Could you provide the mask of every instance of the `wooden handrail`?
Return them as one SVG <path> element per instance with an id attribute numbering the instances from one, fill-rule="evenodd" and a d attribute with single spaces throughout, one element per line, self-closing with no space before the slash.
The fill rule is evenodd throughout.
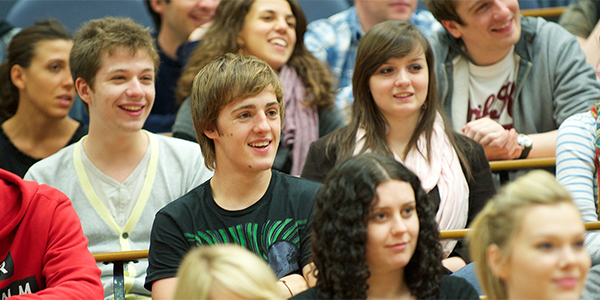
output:
<path id="1" fill-rule="evenodd" d="M 542 17 L 546 19 L 555 19 L 559 18 L 566 8 L 567 7 L 551 7 L 547 8 L 529 9 L 521 10 L 520 12 L 523 16 L 527 17 L 531 16 L 532 17 Z"/>
<path id="2" fill-rule="evenodd" d="M 97 262 L 102 262 L 125 261 L 143 259 L 148 258 L 148 250 L 138 250 L 134 251 L 124 251 L 116 252 L 98 253 L 94 253 L 93 255 Z M 444 231 L 440 232 L 440 239 L 461 239 L 465 237 L 469 230 L 470 229 L 463 229 L 461 230 L 452 230 Z M 596 222 L 588 222 L 584 223 L 586 230 L 600 230 L 600 221 Z"/>
<path id="3" fill-rule="evenodd" d="M 525 159 L 507 160 L 497 161 L 493 161 L 489 162 L 492 171 L 498 171 L 519 169 L 532 168 L 551 167 L 555 166 L 556 160 L 553 156 L 552 158 L 545 158 Z"/>
<path id="4" fill-rule="evenodd" d="M 93 255 L 96 261 L 99 262 L 128 261 L 133 260 L 143 259 L 148 257 L 148 250 L 136 250 L 134 251 L 124 251 L 116 252 L 98 253 L 94 253 Z"/>
<path id="5" fill-rule="evenodd" d="M 460 239 L 464 238 L 467 234 L 469 230 L 470 229 L 464 229 L 460 230 L 455 230 L 441 231 L 440 234 L 440 239 Z M 586 230 L 600 230 L 600 221 L 596 222 L 588 222 L 584 223 L 585 225 Z"/>

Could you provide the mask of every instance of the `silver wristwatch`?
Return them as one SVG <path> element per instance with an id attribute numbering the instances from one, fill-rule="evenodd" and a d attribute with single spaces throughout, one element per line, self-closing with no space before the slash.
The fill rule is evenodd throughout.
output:
<path id="1" fill-rule="evenodd" d="M 532 148 L 533 142 L 533 141 L 528 135 L 524 134 L 518 134 L 517 142 L 523 149 L 521 154 L 519 158 L 517 159 L 526 159 L 529 154 Z"/>

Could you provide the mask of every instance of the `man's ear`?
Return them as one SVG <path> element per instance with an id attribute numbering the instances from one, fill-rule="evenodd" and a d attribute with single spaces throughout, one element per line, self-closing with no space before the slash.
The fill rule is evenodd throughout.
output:
<path id="1" fill-rule="evenodd" d="M 17 89 L 21 90 L 25 88 L 25 80 L 26 78 L 24 70 L 20 65 L 15 64 L 11 69 L 11 70 L 10 74 L 12 83 L 17 87 Z"/>
<path id="2" fill-rule="evenodd" d="M 79 96 L 82 100 L 83 101 L 89 105 L 91 104 L 91 93 L 93 92 L 91 88 L 87 82 L 83 79 L 81 78 L 77 78 L 75 82 L 76 89 Z"/>
<path id="3" fill-rule="evenodd" d="M 449 20 L 442 20 L 441 23 L 448 31 L 451 35 L 458 39 L 459 38 L 462 36 L 462 32 L 461 27 L 457 22 Z"/>
<path id="4" fill-rule="evenodd" d="M 166 2 L 165 0 L 149 0 L 150 5 L 153 11 L 160 15 L 161 15 L 165 12 L 167 3 Z"/>
<path id="5" fill-rule="evenodd" d="M 213 130 L 204 130 L 203 133 L 210 139 L 215 140 L 218 136 L 219 135 L 217 130 L 216 129 L 216 128 L 211 129 Z"/>
<path id="6" fill-rule="evenodd" d="M 487 257 L 487 262 L 490 269 L 494 275 L 503 280 L 506 280 L 508 277 L 508 262 L 503 260 L 503 254 L 501 248 L 495 244 L 489 245 L 486 251 Z"/>

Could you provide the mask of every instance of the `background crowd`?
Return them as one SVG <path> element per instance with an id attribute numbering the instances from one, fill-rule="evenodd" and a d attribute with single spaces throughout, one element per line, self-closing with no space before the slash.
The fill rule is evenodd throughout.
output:
<path id="1" fill-rule="evenodd" d="M 124 264 L 124 290 L 127 298 L 186 299 L 242 298 L 247 299 L 480 299 L 594 299 L 600 291 L 600 234 L 585 229 L 584 222 L 599 222 L 600 108 L 600 1 L 434 0 L 176 0 L 82 1 L 61 9 L 68 1 L 15 0 L 0 26 L 0 220 L 0 296 L 18 299 L 36 295 L 51 298 L 110 299 L 116 297 L 112 266 L 94 262 L 91 253 L 148 250 L 148 258 Z M 489 162 L 555 157 L 556 164 L 543 170 L 512 170 L 502 181 Z M 523 9 L 560 7 L 554 19 L 521 16 Z M 440 231 L 468 229 L 466 239 L 440 239 Z M 77 18 L 63 17 L 84 4 Z"/>

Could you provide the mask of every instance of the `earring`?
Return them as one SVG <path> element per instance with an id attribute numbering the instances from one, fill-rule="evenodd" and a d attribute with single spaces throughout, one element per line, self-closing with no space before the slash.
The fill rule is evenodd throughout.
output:
<path id="1" fill-rule="evenodd" d="M 421 107 L 422 110 L 426 110 L 427 108 L 427 102 L 424 102 L 422 106 Z"/>

